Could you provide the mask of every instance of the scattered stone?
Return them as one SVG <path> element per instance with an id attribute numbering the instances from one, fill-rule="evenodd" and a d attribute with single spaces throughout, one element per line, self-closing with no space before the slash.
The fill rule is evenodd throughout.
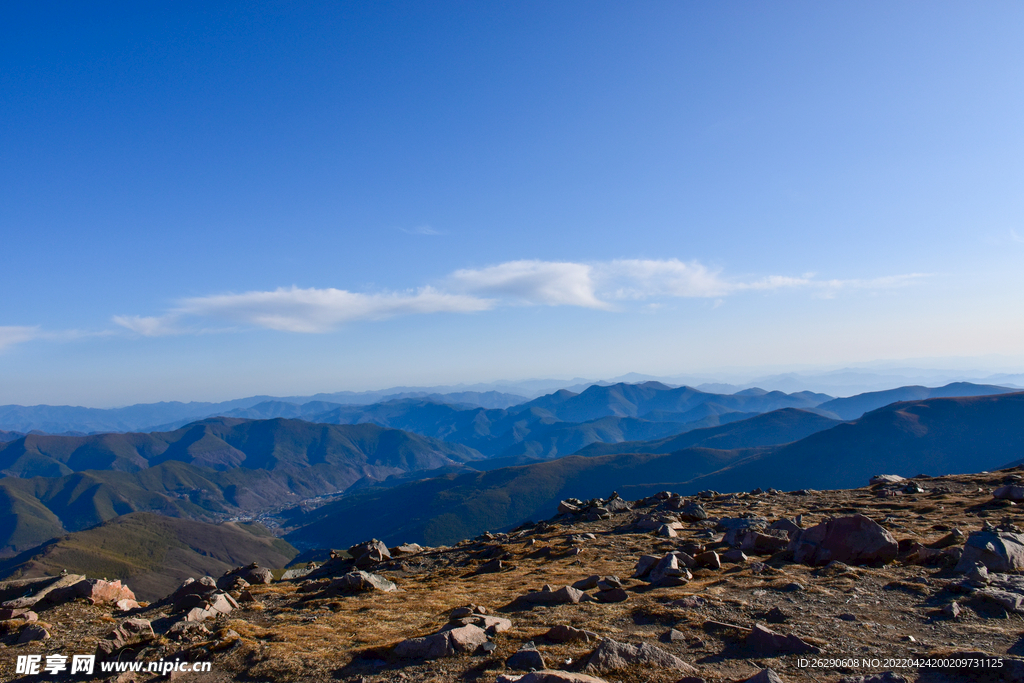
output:
<path id="1" fill-rule="evenodd" d="M 674 538 L 678 536 L 678 534 L 675 529 L 667 525 L 662 524 L 658 529 L 657 534 L 660 537 Z"/>
<path id="2" fill-rule="evenodd" d="M 99 659 L 108 659 L 114 654 L 127 646 L 150 640 L 156 637 L 149 620 L 135 618 L 126 620 L 108 634 L 97 644 L 96 655 Z"/>
<path id="3" fill-rule="evenodd" d="M 642 555 L 639 559 L 634 572 L 631 578 L 638 579 L 646 578 L 652 569 L 657 565 L 661 558 L 653 555 Z"/>
<path id="4" fill-rule="evenodd" d="M 46 640 L 52 636 L 47 629 L 40 625 L 34 623 L 30 623 L 22 629 L 16 643 L 21 644 L 39 640 Z"/>
<path id="5" fill-rule="evenodd" d="M 708 515 L 704 507 L 697 503 L 689 503 L 678 510 L 678 514 L 681 520 L 688 522 L 695 522 L 708 519 Z"/>
<path id="6" fill-rule="evenodd" d="M 384 543 L 376 539 L 375 539 L 351 546 L 348 551 L 357 567 L 361 569 L 367 568 L 385 560 L 391 559 L 390 551 Z"/>
<path id="7" fill-rule="evenodd" d="M 115 606 L 118 610 L 123 611 L 129 611 L 133 609 L 137 609 L 140 607 L 139 603 L 134 600 L 128 599 L 122 599 L 115 602 Z"/>
<path id="8" fill-rule="evenodd" d="M 847 676 L 839 679 L 839 683 L 908 683 L 906 678 L 891 671 L 867 675 L 853 676 Z"/>
<path id="9" fill-rule="evenodd" d="M 795 533 L 788 547 L 794 554 L 794 561 L 812 566 L 826 564 L 834 560 L 856 564 L 893 561 L 897 557 L 898 543 L 889 532 L 872 520 L 862 515 L 834 518 L 810 528 Z"/>
<path id="10" fill-rule="evenodd" d="M 622 643 L 607 638 L 602 640 L 587 660 L 584 668 L 589 671 L 593 670 L 600 671 L 622 669 L 635 664 L 652 667 L 675 669 L 689 673 L 696 673 L 696 669 L 682 660 L 650 644 L 633 645 Z"/>
<path id="11" fill-rule="evenodd" d="M 425 549 L 417 543 L 407 543 L 395 547 L 389 548 L 389 552 L 392 557 L 405 557 L 417 554 L 423 551 Z"/>
<path id="12" fill-rule="evenodd" d="M 502 571 L 506 566 L 501 559 L 493 559 L 479 566 L 474 573 L 476 574 L 497 573 Z"/>
<path id="13" fill-rule="evenodd" d="M 721 561 L 732 563 L 746 563 L 749 559 L 747 555 L 737 548 L 733 548 L 725 552 L 721 555 Z"/>
<path id="14" fill-rule="evenodd" d="M 942 610 L 943 615 L 950 619 L 958 619 L 961 615 L 963 610 L 958 603 L 954 601 L 944 606 Z"/>
<path id="15" fill-rule="evenodd" d="M 471 653 L 478 647 L 487 642 L 487 635 L 484 630 L 474 625 L 467 625 L 446 630 L 424 637 L 408 639 L 395 646 L 393 653 L 396 657 L 403 659 L 435 659 L 462 653 Z"/>
<path id="16" fill-rule="evenodd" d="M 667 553 L 650 572 L 648 579 L 653 585 L 664 587 L 685 585 L 688 581 L 692 579 L 692 574 L 684 567 L 680 567 L 679 557 L 680 553 Z"/>
<path id="17" fill-rule="evenodd" d="M 590 631 L 579 629 L 566 625 L 558 625 L 553 627 L 545 634 L 545 638 L 552 642 L 559 643 L 578 641 L 585 642 L 590 642 L 598 639 L 597 633 Z"/>
<path id="18" fill-rule="evenodd" d="M 506 666 L 512 669 L 526 671 L 534 671 L 546 669 L 544 658 L 538 650 L 531 643 L 516 652 L 506 660 Z"/>
<path id="19" fill-rule="evenodd" d="M 686 639 L 685 635 L 681 632 L 675 629 L 671 629 L 660 636 L 661 642 L 672 643 L 684 642 Z"/>
<path id="20" fill-rule="evenodd" d="M 350 572 L 332 581 L 327 588 L 327 593 L 355 593 L 375 591 L 390 592 L 397 590 L 397 584 L 379 575 L 361 571 Z"/>
<path id="21" fill-rule="evenodd" d="M 1016 501 L 1017 502 L 1024 501 L 1024 486 L 1014 485 L 1005 485 L 997 488 L 992 494 L 995 499 Z"/>
<path id="22" fill-rule="evenodd" d="M 584 592 L 570 586 L 564 586 L 556 590 L 546 585 L 541 591 L 526 593 L 517 600 L 533 605 L 576 604 L 585 599 L 590 599 Z"/>
<path id="23" fill-rule="evenodd" d="M 121 581 L 117 580 L 110 582 L 100 579 L 88 579 L 84 578 L 74 584 L 51 590 L 45 597 L 45 603 L 57 605 L 80 598 L 84 599 L 94 605 L 115 603 L 119 600 L 125 599 L 135 601 L 135 594 L 126 586 L 122 585 Z"/>
<path id="24" fill-rule="evenodd" d="M 553 670 L 545 670 L 534 672 L 521 676 L 517 676 L 501 675 L 496 679 L 496 683 L 510 683 L 514 681 L 517 683 L 607 683 L 604 679 L 584 674 Z"/>
<path id="25" fill-rule="evenodd" d="M 603 603 L 616 603 L 626 601 L 628 598 L 626 591 L 620 588 L 609 588 L 609 589 L 597 591 L 594 596 L 597 601 Z"/>
<path id="26" fill-rule="evenodd" d="M 761 654 L 819 654 L 820 649 L 805 642 L 793 634 L 783 635 L 775 632 L 760 624 L 755 624 L 746 638 L 746 645 L 755 652 Z"/>
<path id="27" fill-rule="evenodd" d="M 700 552 L 694 556 L 695 567 L 706 568 L 717 570 L 721 568 L 721 560 L 717 552 L 713 551 Z"/>
<path id="28" fill-rule="evenodd" d="M 743 681 L 742 683 L 786 683 L 774 670 L 767 668 L 761 670 L 753 676 Z"/>
<path id="29" fill-rule="evenodd" d="M 670 602 L 669 605 L 674 607 L 678 607 L 686 609 L 696 609 L 705 606 L 707 603 L 707 599 L 697 596 L 692 595 Z"/>
<path id="30" fill-rule="evenodd" d="M 20 608 L 7 608 L 3 609 L 0 609 L 0 621 L 13 620 L 11 619 L 21 620 L 28 622 L 33 622 L 38 621 L 38 615 L 33 611 Z"/>
<path id="31" fill-rule="evenodd" d="M 197 622 L 179 621 L 171 625 L 165 634 L 170 638 L 177 640 L 185 638 L 204 638 L 212 633 L 202 624 Z"/>
<path id="32" fill-rule="evenodd" d="M 764 618 L 766 622 L 776 624 L 785 623 L 790 619 L 790 615 L 786 614 L 783 610 L 776 606 L 774 607 L 765 614 Z M 842 614 L 839 618 L 843 618 Z"/>

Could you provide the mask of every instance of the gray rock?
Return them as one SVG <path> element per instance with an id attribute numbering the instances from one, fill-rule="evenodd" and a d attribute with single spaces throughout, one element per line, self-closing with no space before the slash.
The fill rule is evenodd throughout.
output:
<path id="1" fill-rule="evenodd" d="M 721 568 L 721 559 L 717 552 L 713 551 L 705 551 L 694 556 L 695 566 L 703 568 L 707 568 L 716 570 Z"/>
<path id="2" fill-rule="evenodd" d="M 753 676 L 743 681 L 742 683 L 786 683 L 776 672 L 769 668 L 761 670 Z"/>
<path id="3" fill-rule="evenodd" d="M 46 640 L 51 637 L 50 633 L 43 627 L 33 623 L 30 623 L 22 629 L 17 640 L 17 645 L 39 640 Z"/>
<path id="4" fill-rule="evenodd" d="M 521 677 L 516 677 L 500 676 L 496 679 L 496 683 L 510 683 L 514 681 L 517 683 L 607 683 L 604 679 L 584 674 L 565 671 L 553 670 L 545 670 L 527 674 Z"/>
<path id="5" fill-rule="evenodd" d="M 746 554 L 736 547 L 727 551 L 721 555 L 721 560 L 725 562 L 734 563 L 746 563 L 749 559 Z"/>
<path id="6" fill-rule="evenodd" d="M 908 683 L 906 678 L 891 671 L 867 675 L 853 676 L 847 676 L 839 679 L 839 683 Z"/>
<path id="7" fill-rule="evenodd" d="M 639 559 L 634 572 L 631 578 L 640 579 L 647 577 L 650 572 L 659 562 L 662 559 L 653 555 L 642 555 Z"/>
<path id="8" fill-rule="evenodd" d="M 395 646 L 393 652 L 396 657 L 404 659 L 434 659 L 450 656 L 461 653 L 470 653 L 480 646 L 487 642 L 487 635 L 484 630 L 474 625 L 467 625 L 439 632 L 425 637 L 408 639 Z"/>
<path id="9" fill-rule="evenodd" d="M 585 593 L 570 586 L 564 586 L 556 590 L 546 587 L 549 590 L 543 590 L 526 594 L 518 598 L 523 602 L 533 605 L 576 604 L 584 599 Z"/>
<path id="10" fill-rule="evenodd" d="M 348 551 L 358 568 L 366 568 L 383 561 L 391 559 L 390 551 L 384 543 L 376 539 L 375 539 L 351 546 Z"/>
<path id="11" fill-rule="evenodd" d="M 531 671 L 544 670 L 546 667 L 542 654 L 535 648 L 524 648 L 516 652 L 506 660 L 506 666 L 512 669 L 524 671 Z"/>
<path id="12" fill-rule="evenodd" d="M 957 572 L 966 572 L 973 568 L 977 562 L 984 564 L 989 571 L 1004 572 L 1024 569 L 1024 534 L 995 531 L 974 531 L 967 537 L 960 560 L 955 567 Z"/>
<path id="13" fill-rule="evenodd" d="M 598 591 L 594 596 L 597 601 L 603 603 L 616 603 L 625 601 L 629 598 L 627 592 L 619 587 L 610 589 Z"/>
<path id="14" fill-rule="evenodd" d="M 993 498 L 998 499 L 1017 501 L 1024 501 L 1024 486 L 1012 485 L 1005 485 L 997 488 L 993 493 Z"/>
<path id="15" fill-rule="evenodd" d="M 783 635 L 775 632 L 760 624 L 755 624 L 746 638 L 746 646 L 758 654 L 766 655 L 777 654 L 814 654 L 819 653 L 820 649 L 805 642 L 793 634 Z"/>
<path id="16" fill-rule="evenodd" d="M 788 547 L 794 554 L 794 561 L 812 566 L 823 565 L 836 560 L 849 564 L 888 562 L 897 558 L 898 544 L 890 533 L 872 520 L 861 515 L 834 518 L 810 528 L 794 533 Z"/>
<path id="17" fill-rule="evenodd" d="M 622 669 L 634 664 L 638 664 L 643 666 L 674 669 L 688 673 L 696 673 L 696 669 L 682 660 L 652 645 L 645 643 L 638 646 L 619 642 L 609 639 L 603 639 L 587 660 L 584 668 L 589 671 L 601 671 Z"/>
<path id="18" fill-rule="evenodd" d="M 904 478 L 898 475 L 881 474 L 879 475 L 874 475 L 869 481 L 869 485 L 888 484 L 892 484 L 904 481 Z"/>
<path id="19" fill-rule="evenodd" d="M 354 593 L 375 591 L 390 592 L 397 590 L 397 584 L 379 575 L 361 571 L 350 572 L 332 581 L 329 585 L 327 591 L 333 593 Z"/>
<path id="20" fill-rule="evenodd" d="M 545 634 L 545 638 L 552 642 L 559 643 L 578 641 L 589 642 L 597 640 L 598 636 L 595 632 L 575 628 L 567 625 L 556 625 Z"/>

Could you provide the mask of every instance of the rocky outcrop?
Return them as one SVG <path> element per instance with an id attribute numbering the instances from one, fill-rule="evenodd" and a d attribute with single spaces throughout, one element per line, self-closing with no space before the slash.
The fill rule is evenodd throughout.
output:
<path id="1" fill-rule="evenodd" d="M 836 561 L 848 564 L 883 563 L 896 559 L 899 545 L 890 533 L 872 520 L 862 515 L 834 518 L 810 528 L 795 533 L 788 546 L 796 562 L 814 566 Z"/>
<path id="2" fill-rule="evenodd" d="M 96 653 L 97 658 L 103 660 L 112 658 L 115 653 L 119 652 L 128 646 L 146 642 L 156 637 L 150 621 L 143 619 L 127 619 L 102 639 L 97 646 Z"/>
<path id="3" fill-rule="evenodd" d="M 967 572 L 979 562 L 991 571 L 1006 572 L 1024 569 L 1024 534 L 1008 532 L 982 530 L 970 533 L 964 546 L 961 557 L 956 567 L 956 571 Z"/>
<path id="4" fill-rule="evenodd" d="M 783 635 L 769 629 L 761 624 L 755 624 L 746 638 L 746 646 L 756 653 L 762 655 L 793 654 L 814 654 L 819 653 L 820 649 L 805 642 L 793 634 Z"/>
<path id="5" fill-rule="evenodd" d="M 397 590 L 397 585 L 392 581 L 379 575 L 359 570 L 348 573 L 332 581 L 325 590 L 329 593 L 337 594 L 370 592 L 374 591 L 391 592 Z"/>
<path id="6" fill-rule="evenodd" d="M 475 625 L 466 625 L 444 630 L 428 636 L 408 639 L 395 646 L 392 654 L 401 659 L 436 659 L 463 653 L 471 653 L 488 641 L 485 630 Z"/>

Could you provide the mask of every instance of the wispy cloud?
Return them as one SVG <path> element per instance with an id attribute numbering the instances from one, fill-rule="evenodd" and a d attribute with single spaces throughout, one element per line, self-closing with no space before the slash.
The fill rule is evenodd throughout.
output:
<path id="1" fill-rule="evenodd" d="M 1024 243 L 1024 239 L 1014 228 L 1009 230 L 1011 240 L 1018 243 Z"/>
<path id="2" fill-rule="evenodd" d="M 749 292 L 802 289 L 829 299 L 844 290 L 880 290 L 906 286 L 925 276 L 919 274 L 901 275 L 870 279 L 819 279 L 812 273 L 795 276 L 774 275 L 755 278 L 730 278 L 696 261 L 684 262 L 677 259 L 623 259 L 589 263 L 565 261 L 518 260 L 479 268 L 457 270 L 435 285 L 412 290 L 363 293 L 331 288 L 279 288 L 275 290 L 220 294 L 185 299 L 160 316 L 117 316 L 112 319 L 118 326 L 144 336 L 159 336 L 204 331 L 188 326 L 198 320 L 211 320 L 221 324 L 304 333 L 322 333 L 357 320 L 379 320 L 398 316 L 439 313 L 474 313 L 502 306 L 568 306 L 602 310 L 619 310 L 634 302 L 644 302 L 643 311 L 656 312 L 667 298 L 700 298 L 713 300 L 716 308 L 727 297 Z"/>
<path id="3" fill-rule="evenodd" d="M 592 308 L 609 308 L 608 304 L 598 299 L 595 294 L 595 282 L 592 276 L 593 266 L 587 264 L 568 262 L 549 262 L 534 260 L 519 260 L 479 269 L 463 269 L 452 274 L 450 280 L 454 287 L 467 291 L 483 293 L 511 299 L 513 303 L 543 305 L 568 305 Z"/>
<path id="4" fill-rule="evenodd" d="M 255 291 L 238 294 L 224 294 L 183 300 L 173 314 L 205 317 L 277 330 L 308 333 L 325 332 L 341 324 L 358 320 L 378 320 L 403 315 L 437 313 L 468 313 L 486 310 L 494 306 L 494 301 L 467 295 L 447 293 L 428 286 L 409 292 L 359 293 L 336 289 L 299 288 L 294 286 L 270 291 Z"/>
<path id="5" fill-rule="evenodd" d="M 30 341 L 40 336 L 40 331 L 38 327 L 20 326 L 0 326 L 0 352 L 12 347 L 17 344 Z"/>
<path id="6" fill-rule="evenodd" d="M 422 225 L 411 228 L 400 228 L 401 231 L 408 234 L 432 236 L 437 236 L 446 234 L 445 232 L 437 230 L 428 225 Z"/>

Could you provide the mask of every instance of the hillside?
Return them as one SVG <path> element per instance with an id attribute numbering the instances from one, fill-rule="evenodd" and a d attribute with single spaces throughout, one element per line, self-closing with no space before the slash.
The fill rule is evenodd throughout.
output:
<path id="1" fill-rule="evenodd" d="M 559 500 L 571 496 L 586 498 L 606 494 L 611 489 L 630 496 L 648 495 L 669 486 L 677 488 L 702 474 L 714 472 L 739 459 L 755 455 L 760 451 L 717 451 L 705 449 L 690 449 L 672 454 L 628 454 L 590 457 L 570 456 L 545 462 L 478 473 L 465 473 L 415 482 L 387 490 L 372 490 L 348 496 L 305 514 L 297 512 L 288 521 L 293 526 L 302 526 L 284 537 L 298 547 L 346 547 L 359 539 L 372 536 L 393 544 L 415 542 L 431 545 L 446 544 L 490 530 L 503 529 L 529 519 L 547 517 L 555 512 Z M 360 524 L 344 523 L 340 520 L 360 520 Z"/>
<path id="2" fill-rule="evenodd" d="M 744 683 L 899 683 L 1004 683 L 1021 680 L 1020 618 L 1024 588 L 1019 575 L 996 564 L 1006 555 L 983 555 L 988 572 L 956 570 L 956 558 L 998 532 L 980 530 L 1006 513 L 1008 501 L 993 499 L 993 489 L 1022 479 L 1020 470 L 916 480 L 926 491 L 894 497 L 878 495 L 899 487 L 882 485 L 845 490 L 682 497 L 677 492 L 633 500 L 603 520 L 565 513 L 507 533 L 483 534 L 446 548 L 426 548 L 391 559 L 359 563 L 386 590 L 350 590 L 354 562 L 337 559 L 321 566 L 316 575 L 230 592 L 239 604 L 198 624 L 184 621 L 190 601 L 177 610 L 166 602 L 126 613 L 82 600 L 34 606 L 49 639 L 14 645 L 28 626 L 10 622 L 0 639 L 9 651 L 43 657 L 54 652 L 92 652 L 118 634 L 112 630 L 130 618 L 147 620 L 156 637 L 128 640 L 110 659 L 120 662 L 211 662 L 211 673 L 174 673 L 173 680 L 219 683 L 369 682 L 508 683 L 535 667 L 546 671 L 519 679 L 524 683 Z M 844 555 L 830 565 L 796 553 L 814 544 L 814 532 L 836 517 L 863 524 L 861 533 L 838 531 L 822 544 Z M 794 550 L 758 545 L 762 534 L 744 534 L 733 544 L 721 532 L 742 522 L 758 528 L 780 521 Z M 36 680 L 16 673 L 16 656 L 0 657 L 0 680 Z M 708 520 L 680 519 L 679 511 L 700 503 Z M 673 524 L 675 537 L 667 537 L 651 527 L 661 521 Z M 999 531 L 999 538 L 1011 542 L 1017 535 Z"/>
<path id="3" fill-rule="evenodd" d="M 100 470 L 138 471 L 171 459 L 220 471 L 241 466 L 251 469 L 297 469 L 319 464 L 342 465 L 361 464 L 403 471 L 411 469 L 431 469 L 454 462 L 464 462 L 481 458 L 480 454 L 469 448 L 370 424 L 356 425 L 327 425 L 280 418 L 269 420 L 247 420 L 236 418 L 210 418 L 170 432 L 101 434 L 77 437 L 29 434 L 17 440 L 0 444 L 0 473 L 10 476 L 63 476 L 77 471 Z"/>
<path id="4" fill-rule="evenodd" d="M 307 525 L 285 536 L 296 546 L 310 546 L 322 541 L 341 547 L 358 534 L 338 520 L 365 519 L 364 533 L 395 542 L 446 543 L 484 531 L 503 529 L 551 513 L 561 498 L 571 496 L 585 498 L 615 489 L 625 496 L 643 496 L 668 487 L 689 495 L 701 490 L 738 491 L 772 487 L 781 490 L 851 487 L 879 473 L 940 475 L 994 469 L 1019 458 L 1024 451 L 1024 393 L 983 397 L 933 399 L 890 406 L 870 413 L 854 423 L 843 423 L 787 445 L 731 450 L 688 448 L 667 454 L 617 454 L 588 457 L 572 456 L 552 461 L 416 482 L 385 491 L 370 491 L 348 497 L 291 520 L 294 525 Z"/>
<path id="5" fill-rule="evenodd" d="M 205 575 L 217 576 L 237 566 L 255 561 L 267 568 L 283 568 L 298 553 L 294 548 L 259 525 L 226 523 L 216 525 L 146 513 L 132 513 L 86 530 L 63 536 L 11 559 L 0 562 L 0 575 L 6 579 L 27 578 L 58 574 L 63 570 L 76 574 L 84 574 L 128 581 L 140 600 L 155 600 L 171 592 L 186 578 Z"/>
<path id="6" fill-rule="evenodd" d="M 712 448 L 725 450 L 782 444 L 798 440 L 817 432 L 836 426 L 838 421 L 804 410 L 785 408 L 723 425 L 688 431 L 679 435 L 651 441 L 630 441 L 618 443 L 593 443 L 578 453 L 585 456 L 632 452 L 653 453 L 668 453 L 690 447 Z"/>
<path id="7" fill-rule="evenodd" d="M 907 477 L 922 473 L 933 476 L 995 469 L 1020 458 L 1024 450 L 1024 397 L 1023 393 L 960 398 L 942 398 L 898 403 L 870 412 L 855 422 L 842 424 L 692 483 L 697 487 L 742 490 L 755 486 L 790 489 L 850 487 L 877 473 L 891 473 Z"/>
<path id="8" fill-rule="evenodd" d="M 865 393 L 845 398 L 839 398 L 828 401 L 818 406 L 821 410 L 828 411 L 845 420 L 854 420 L 869 412 L 896 402 L 923 400 L 928 398 L 965 397 L 1011 393 L 1019 391 L 1018 389 L 992 385 L 982 385 L 963 382 L 958 382 L 935 388 L 920 386 L 907 386 L 889 390 Z"/>
<path id="9" fill-rule="evenodd" d="M 112 434 L 78 437 L 30 435 L 0 446 L 0 461 L 9 475 L 0 479 L 0 557 L 15 554 L 70 531 L 78 531 L 130 512 L 150 511 L 176 517 L 215 521 L 237 515 L 253 515 L 314 497 L 416 471 L 430 471 L 481 458 L 472 449 L 374 425 L 317 425 L 295 420 L 250 421 L 238 419 L 207 420 L 167 434 Z M 27 476 L 37 472 L 58 476 Z"/>

